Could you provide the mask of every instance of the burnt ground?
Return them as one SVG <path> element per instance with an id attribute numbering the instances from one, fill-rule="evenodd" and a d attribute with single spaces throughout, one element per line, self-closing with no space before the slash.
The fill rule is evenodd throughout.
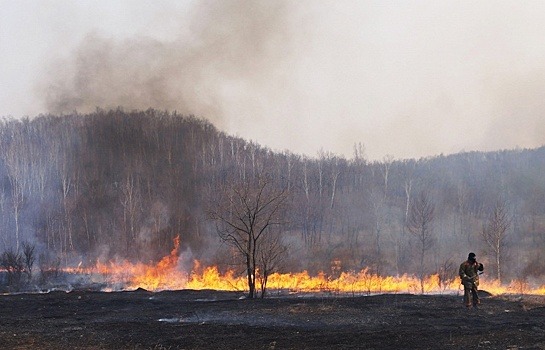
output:
<path id="1" fill-rule="evenodd" d="M 349 297 L 308 295 L 294 295 L 253 300 L 241 299 L 241 293 L 209 291 L 176 291 L 155 293 L 139 290 L 132 292 L 92 292 L 88 291 L 54 292 L 43 294 L 16 294 L 0 296 L 0 348 L 5 349 L 277 349 L 545 349 L 545 301 L 539 297 L 486 297 L 478 310 L 463 308 L 460 296 L 395 294 Z"/>

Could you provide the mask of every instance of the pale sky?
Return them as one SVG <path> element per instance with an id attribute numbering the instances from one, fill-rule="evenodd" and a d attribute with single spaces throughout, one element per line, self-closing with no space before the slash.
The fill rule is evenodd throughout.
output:
<path id="1" fill-rule="evenodd" d="M 116 0 L 38 1 L 0 0 L 0 116 L 35 116 L 41 113 L 86 112 L 101 108 L 145 109 L 149 107 L 172 110 L 207 118 L 222 130 L 280 151 L 285 150 L 315 156 L 320 149 L 348 157 L 352 156 L 354 143 L 364 143 L 369 160 L 380 160 L 388 155 L 397 159 L 422 157 L 476 150 L 487 151 L 545 145 L 545 1 L 462 1 L 264 0 L 172 1 Z"/>

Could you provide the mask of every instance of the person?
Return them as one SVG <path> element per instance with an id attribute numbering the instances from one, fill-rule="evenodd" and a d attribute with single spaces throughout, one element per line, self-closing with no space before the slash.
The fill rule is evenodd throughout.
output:
<path id="1" fill-rule="evenodd" d="M 464 303 L 467 308 L 472 307 L 477 308 L 480 302 L 478 294 L 479 276 L 479 272 L 482 272 L 484 269 L 483 264 L 477 262 L 475 253 L 471 252 L 468 256 L 468 259 L 461 264 L 459 270 L 459 275 L 461 279 L 461 282 L 464 287 Z"/>

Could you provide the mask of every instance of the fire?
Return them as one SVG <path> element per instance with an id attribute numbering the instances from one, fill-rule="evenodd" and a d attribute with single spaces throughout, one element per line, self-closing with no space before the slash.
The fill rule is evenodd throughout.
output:
<path id="1" fill-rule="evenodd" d="M 191 289 L 195 289 L 199 290 L 204 289 L 208 289 L 232 291 L 240 291 L 246 289 L 246 279 L 243 277 L 236 277 L 233 271 L 229 271 L 223 275 L 220 274 L 217 267 L 213 266 L 204 269 L 202 274 L 192 273 L 190 279 L 184 288 Z M 200 266 L 199 262 L 195 261 L 195 266 Z"/>
<path id="2" fill-rule="evenodd" d="M 180 279 L 179 272 L 177 269 L 178 261 L 178 254 L 180 243 L 180 239 L 178 235 L 174 240 L 174 248 L 169 255 L 164 257 L 154 266 L 146 266 L 137 274 L 135 274 L 131 281 L 132 285 L 131 287 L 140 287 L 149 290 L 155 290 L 159 288 L 168 289 L 173 289 L 167 287 L 176 287 L 176 281 Z"/>
<path id="3" fill-rule="evenodd" d="M 247 279 L 231 270 L 221 274 L 216 266 L 202 267 L 199 261 L 195 260 L 191 271 L 187 272 L 180 268 L 179 257 L 180 240 L 177 236 L 174 241 L 174 247 L 170 253 L 155 264 L 150 264 L 122 262 L 97 263 L 94 267 L 87 269 L 79 267 L 72 270 L 73 273 L 86 273 L 101 282 L 108 284 L 108 290 L 132 290 L 141 288 L 152 291 L 188 289 L 202 290 L 207 289 L 230 291 L 243 291 L 247 289 Z M 397 293 L 420 293 L 422 289 L 421 282 L 417 277 L 409 275 L 395 276 L 382 276 L 372 273 L 367 269 L 357 271 L 336 273 L 337 277 L 333 277 L 323 272 L 315 276 L 311 276 L 307 271 L 292 273 L 275 273 L 269 276 L 267 286 L 269 291 L 285 291 L 293 293 L 302 292 L 325 292 L 351 294 Z M 502 284 L 495 280 L 481 278 L 479 289 L 487 291 L 495 295 L 506 294 L 534 294 L 545 295 L 545 285 L 533 286 L 526 282 L 520 281 L 513 281 L 508 284 Z M 461 293 L 462 289 L 458 278 L 441 283 L 438 275 L 430 275 L 423 280 L 424 293 L 434 294 Z"/>

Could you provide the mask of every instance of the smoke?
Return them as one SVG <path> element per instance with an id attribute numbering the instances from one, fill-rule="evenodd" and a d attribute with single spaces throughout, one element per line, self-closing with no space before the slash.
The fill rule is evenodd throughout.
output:
<path id="1" fill-rule="evenodd" d="M 542 107 L 542 88 L 545 84 L 543 37 L 545 30 L 545 2 L 517 3 L 497 1 L 465 2 L 300 1 L 231 0 L 187 2 L 167 15 L 149 17 L 150 34 L 136 33 L 119 37 L 93 30 L 69 53 L 48 62 L 48 72 L 38 83 L 40 95 L 47 112 L 86 112 L 96 108 L 165 109 L 206 117 L 226 132 L 254 140 L 269 147 L 314 155 L 320 148 L 351 157 L 354 143 L 363 142 L 370 158 L 380 159 L 389 154 L 399 157 L 415 157 L 474 150 L 487 151 L 506 148 L 539 146 L 543 144 Z M 170 32 L 159 35 L 155 32 L 167 21 Z"/>
<path id="2" fill-rule="evenodd" d="M 516 75 L 510 72 L 500 76 L 491 77 L 491 89 L 486 97 L 490 99 L 491 112 L 495 117 L 489 127 L 485 136 L 494 148 L 501 148 L 505 143 L 523 147 L 530 147 L 534 145 L 544 144 L 545 125 L 541 122 L 545 119 L 545 101 L 543 97 L 543 91 L 545 91 L 545 72 L 530 66 L 528 71 L 523 71 Z"/>
<path id="3" fill-rule="evenodd" d="M 129 109 L 144 109 L 151 108 L 173 110 L 186 114 L 194 114 L 206 117 L 221 128 L 230 97 L 242 90 L 244 94 L 267 80 L 267 76 L 274 73 L 287 55 L 286 6 L 285 1 L 258 1 L 237 0 L 233 1 L 199 1 L 178 19 L 185 29 L 172 41 L 162 41 L 152 38 L 140 37 L 118 40 L 93 33 L 87 35 L 68 59 L 52 64 L 48 79 L 41 84 L 47 111 L 55 113 L 62 113 L 74 111 L 87 112 L 97 108 L 115 108 L 120 106 Z"/>

